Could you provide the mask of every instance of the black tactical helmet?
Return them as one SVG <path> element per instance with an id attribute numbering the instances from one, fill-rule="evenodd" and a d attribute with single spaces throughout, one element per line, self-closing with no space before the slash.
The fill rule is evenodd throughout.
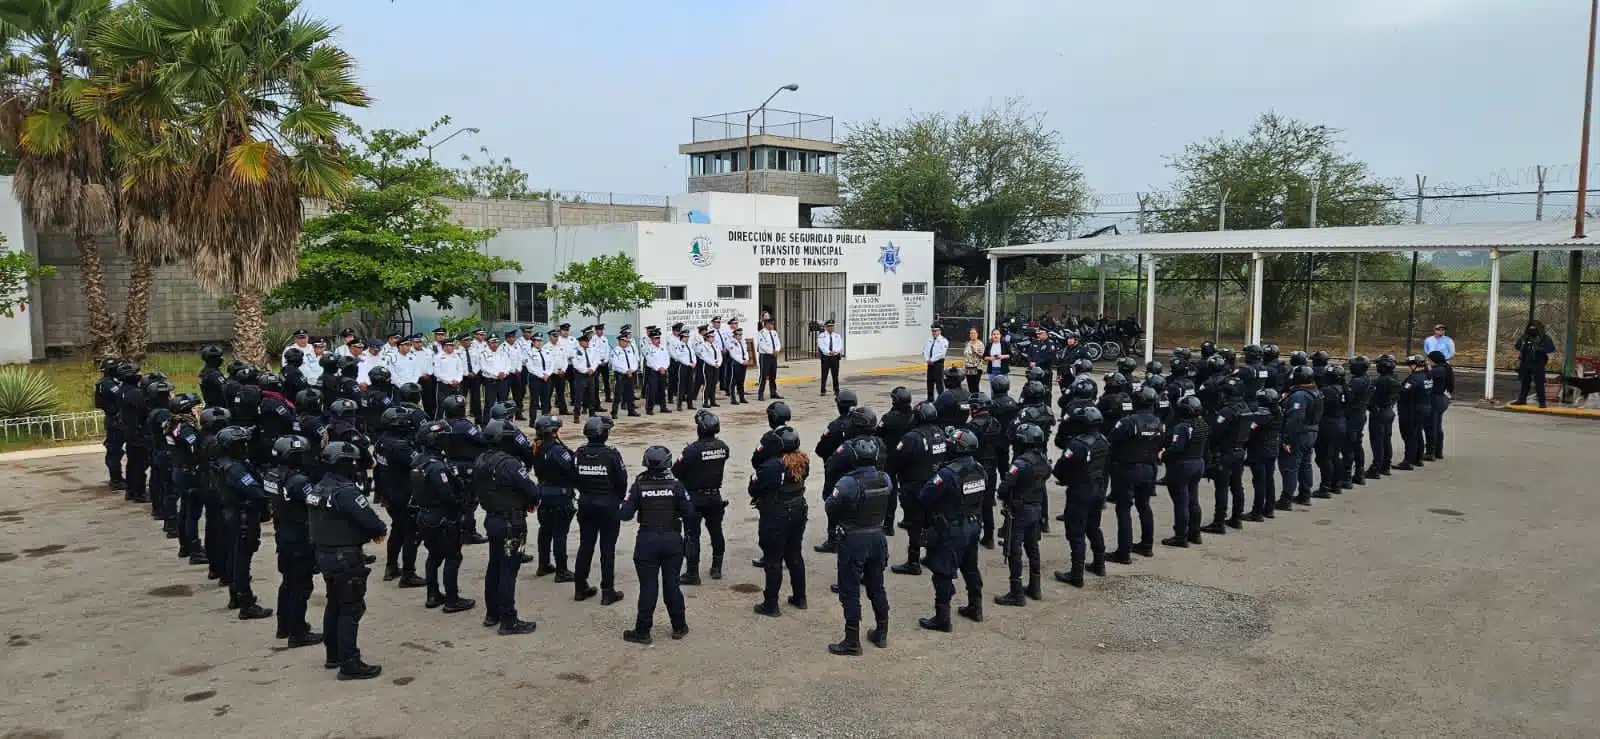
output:
<path id="1" fill-rule="evenodd" d="M 146 398 L 152 407 L 166 406 L 170 401 L 172 393 L 174 389 L 172 385 L 163 381 L 157 381 L 151 383 L 145 387 Z"/>
<path id="2" fill-rule="evenodd" d="M 1319 350 L 1310 355 L 1310 361 L 1314 367 L 1322 367 L 1327 365 L 1330 359 L 1330 355 L 1325 351 Z"/>
<path id="3" fill-rule="evenodd" d="M 219 365 L 224 353 L 222 348 L 214 344 L 209 344 L 200 349 L 200 356 L 205 364 L 212 366 Z"/>
<path id="4" fill-rule="evenodd" d="M 1015 431 L 1013 439 L 1013 446 L 1022 449 L 1038 449 L 1044 447 L 1046 442 L 1044 431 L 1037 425 L 1030 423 L 1022 423 Z"/>
<path id="5" fill-rule="evenodd" d="M 1116 371 L 1125 375 L 1130 376 L 1138 369 L 1138 361 L 1129 356 L 1122 356 L 1115 361 Z"/>
<path id="6" fill-rule="evenodd" d="M 279 374 L 268 371 L 260 374 L 258 378 L 257 385 L 263 390 L 278 392 L 282 390 L 282 378 Z"/>
<path id="7" fill-rule="evenodd" d="M 230 374 L 234 381 L 244 385 L 254 385 L 258 383 L 259 379 L 259 371 L 256 367 L 246 364 Z"/>
<path id="8" fill-rule="evenodd" d="M 338 471 L 348 474 L 354 472 L 354 468 L 359 464 L 361 457 L 361 451 L 354 443 L 335 441 L 326 445 L 319 454 L 319 461 L 324 465 L 334 468 Z"/>
<path id="9" fill-rule="evenodd" d="M 328 411 L 330 418 L 335 419 L 354 419 L 358 411 L 358 406 L 355 401 L 345 398 L 340 398 L 333 401 L 329 406 Z"/>
<path id="10" fill-rule="evenodd" d="M 1213 354 L 1205 359 L 1205 367 L 1214 374 L 1218 373 L 1227 368 L 1227 361 L 1219 354 Z"/>
<path id="11" fill-rule="evenodd" d="M 996 396 L 1008 394 L 1010 387 L 1010 382 L 1009 375 L 991 375 L 989 380 L 991 392 Z M 908 390 L 906 393 L 908 405 L 910 396 Z M 902 390 L 905 388 L 898 388 Z"/>
<path id="12" fill-rule="evenodd" d="M 322 395 L 320 391 L 314 388 L 308 388 L 298 392 L 293 400 L 297 411 L 304 413 L 320 413 L 322 409 Z"/>
<path id="13" fill-rule="evenodd" d="M 673 462 L 673 454 L 668 448 L 660 445 L 651 445 L 645 451 L 643 458 L 643 464 L 646 471 L 657 473 L 665 473 L 669 471 Z"/>
<path id="14" fill-rule="evenodd" d="M 844 442 L 844 447 L 848 462 L 855 468 L 875 465 L 878 460 L 879 447 L 871 438 L 859 437 Z"/>
<path id="15" fill-rule="evenodd" d="M 783 443 L 778 434 L 778 429 L 788 427 L 780 426 L 769 430 L 760 437 L 758 444 L 760 448 L 767 456 L 771 457 L 781 455 L 783 450 Z M 846 444 L 852 443 L 847 440 Z"/>
<path id="16" fill-rule="evenodd" d="M 1278 345 L 1269 343 L 1263 347 L 1263 360 L 1268 361 L 1276 361 L 1279 357 L 1280 349 Z"/>
<path id="17" fill-rule="evenodd" d="M 1161 362 L 1157 360 L 1152 360 L 1146 364 L 1145 367 L 1146 374 L 1151 377 L 1162 375 L 1164 368 Z"/>
<path id="18" fill-rule="evenodd" d="M 130 362 L 122 362 L 117 367 L 115 372 L 118 379 L 125 383 L 129 383 L 136 382 L 140 376 L 140 369 L 138 364 Z"/>
<path id="19" fill-rule="evenodd" d="M 302 365 L 304 358 L 304 352 L 297 347 L 289 347 L 283 354 L 284 367 L 297 366 Z"/>
<path id="20" fill-rule="evenodd" d="M 1257 401 L 1263 406 L 1276 406 L 1280 401 L 1280 396 L 1276 389 L 1270 388 L 1263 388 L 1257 392 L 1256 397 Z"/>
<path id="21" fill-rule="evenodd" d="M 1191 359 L 1192 355 L 1191 351 L 1186 347 L 1177 347 L 1172 350 L 1171 357 L 1174 361 L 1187 361 Z"/>
<path id="22" fill-rule="evenodd" d="M 368 372 L 369 385 L 388 385 L 391 381 L 392 375 L 389 369 L 385 367 L 380 366 L 371 368 Z"/>
<path id="23" fill-rule="evenodd" d="M 1231 366 L 1235 364 L 1237 360 L 1237 354 L 1230 348 L 1223 348 L 1218 350 L 1217 355 L 1222 357 L 1224 359 L 1225 363 Z"/>
<path id="24" fill-rule="evenodd" d="M 218 407 L 207 407 L 200 413 L 200 422 L 202 430 L 208 433 L 216 433 L 231 424 L 231 414 L 226 408 Z"/>
<path id="25" fill-rule="evenodd" d="M 1305 351 L 1295 351 L 1290 354 L 1289 361 L 1291 366 L 1300 366 L 1305 365 L 1309 362 L 1309 357 Z"/>
<path id="26" fill-rule="evenodd" d="M 1132 402 L 1135 410 L 1147 410 L 1155 408 L 1159 400 L 1159 396 L 1155 390 L 1148 386 L 1143 386 L 1132 394 Z"/>
<path id="27" fill-rule="evenodd" d="M 1347 375 L 1347 371 L 1344 366 L 1337 364 L 1330 364 L 1323 373 L 1328 378 L 1329 384 L 1335 385 L 1339 385 L 1345 382 Z"/>
<path id="28" fill-rule="evenodd" d="M 250 365 L 249 363 L 239 358 L 235 358 L 228 363 L 226 371 L 228 376 L 231 377 L 240 370 Z"/>
<path id="29" fill-rule="evenodd" d="M 112 356 L 106 356 L 99 360 L 98 367 L 104 376 L 113 376 L 117 367 L 121 362 L 119 358 Z"/>
<path id="30" fill-rule="evenodd" d="M 1393 373 L 1396 368 L 1397 364 L 1396 358 L 1390 354 L 1379 355 L 1379 357 L 1376 362 L 1376 367 L 1380 375 L 1388 375 Z"/>
<path id="31" fill-rule="evenodd" d="M 953 366 L 945 368 L 944 379 L 948 387 L 951 383 L 958 383 L 963 381 L 964 377 L 963 368 Z"/>
<path id="32" fill-rule="evenodd" d="M 380 415 L 380 425 L 383 429 L 396 431 L 415 430 L 414 416 L 410 410 L 397 407 L 390 407 Z"/>
<path id="33" fill-rule="evenodd" d="M 981 392 L 971 394 L 969 401 L 969 409 L 975 413 L 979 411 L 988 411 L 992 405 L 992 401 L 989 395 Z"/>
<path id="34" fill-rule="evenodd" d="M 791 413 L 787 404 L 781 401 L 774 401 L 767 406 L 766 412 L 769 428 L 774 429 L 781 427 L 789 423 L 791 419 Z"/>
<path id="35" fill-rule="evenodd" d="M 695 423 L 698 436 L 702 438 L 708 438 L 716 436 L 720 431 L 720 420 L 717 415 L 705 409 L 700 409 L 695 416 Z"/>
<path id="36" fill-rule="evenodd" d="M 1028 368 L 1025 372 L 1025 381 L 1038 381 L 1042 382 L 1048 380 L 1048 372 L 1042 367 L 1034 366 Z"/>
<path id="37" fill-rule="evenodd" d="M 359 360 L 353 356 L 342 356 L 337 358 L 338 371 L 342 374 L 348 377 L 355 377 L 359 366 Z"/>
<path id="38" fill-rule="evenodd" d="M 1073 375 L 1078 376 L 1092 374 L 1094 370 L 1093 362 L 1086 358 L 1079 358 L 1072 363 L 1071 370 Z"/>
<path id="39" fill-rule="evenodd" d="M 994 415 L 1001 417 L 1009 417 L 1017 412 L 1018 405 L 1017 399 L 1009 395 L 1001 395 L 994 398 L 991 402 L 991 409 Z"/>
<path id="40" fill-rule="evenodd" d="M 1311 367 L 1302 364 L 1294 366 L 1291 370 L 1289 376 L 1289 381 L 1291 385 L 1304 385 L 1313 384 L 1315 377 L 1315 372 Z"/>
<path id="41" fill-rule="evenodd" d="M 1082 405 L 1074 408 L 1069 412 L 1068 419 L 1075 431 L 1080 433 L 1101 428 L 1105 420 L 1099 409 L 1091 405 Z"/>
<path id="42" fill-rule="evenodd" d="M 781 451 L 786 454 L 800 450 L 800 439 L 797 432 L 791 427 L 787 426 L 783 426 L 774 430 L 774 432 L 781 443 Z"/>
<path id="43" fill-rule="evenodd" d="M 482 434 L 485 443 L 491 447 L 510 453 L 517 453 L 525 439 L 521 432 L 511 420 L 498 419 L 491 421 L 483 427 Z M 523 437 L 520 441 L 518 437 Z"/>
<path id="44" fill-rule="evenodd" d="M 1414 367 L 1419 366 L 1426 366 L 1426 358 L 1421 355 L 1414 354 L 1407 357 L 1407 364 Z"/>
<path id="45" fill-rule="evenodd" d="M 1175 378 L 1182 377 L 1186 377 L 1191 375 L 1193 367 L 1187 360 L 1175 359 L 1172 363 L 1170 369 L 1170 375 Z"/>
<path id="46" fill-rule="evenodd" d="M 420 404 L 422 397 L 422 391 L 420 385 L 408 382 L 398 386 L 397 391 L 401 402 L 413 404 Z"/>
<path id="47" fill-rule="evenodd" d="M 439 412 L 442 418 L 449 419 L 465 418 L 467 411 L 467 402 L 466 398 L 458 394 L 454 394 L 446 397 L 440 401 L 439 408 Z"/>
<path id="48" fill-rule="evenodd" d="M 339 358 L 333 354 L 329 353 L 324 353 L 318 360 L 318 364 L 325 373 L 337 373 L 339 364 Z"/>
<path id="49" fill-rule="evenodd" d="M 305 464 L 310 445 L 306 438 L 298 435 L 285 435 L 277 438 L 271 449 L 272 458 L 282 464 L 300 466 Z"/>
<path id="50" fill-rule="evenodd" d="M 438 419 L 427 424 L 416 435 L 417 442 L 425 447 L 435 450 L 441 449 L 446 439 L 451 435 L 452 431 L 448 423 Z"/>
<path id="51" fill-rule="evenodd" d="M 1098 389 L 1092 378 L 1085 376 L 1080 376 L 1074 380 L 1070 388 L 1071 396 L 1076 399 L 1093 401 L 1098 393 Z"/>
<path id="52" fill-rule="evenodd" d="M 842 390 L 837 393 L 835 397 L 836 406 L 840 415 L 845 415 L 851 409 L 858 405 L 859 401 L 857 394 L 853 391 L 849 390 Z"/>
<path id="53" fill-rule="evenodd" d="M 1243 352 L 1244 359 L 1248 363 L 1253 363 L 1258 362 L 1262 359 L 1263 351 L 1262 347 L 1256 344 L 1249 344 L 1244 347 Z"/>
<path id="54" fill-rule="evenodd" d="M 1238 377 L 1230 376 L 1223 379 L 1219 384 L 1219 389 L 1223 397 L 1231 399 L 1235 399 L 1241 397 L 1243 387 L 1242 382 Z"/>
<path id="55" fill-rule="evenodd" d="M 1037 380 L 1029 380 L 1024 385 L 1021 394 L 1021 399 L 1024 404 L 1035 404 L 1044 402 L 1048 395 L 1048 391 L 1043 383 Z"/>
<path id="56" fill-rule="evenodd" d="M 584 437 L 592 442 L 603 443 L 608 439 L 610 432 L 614 426 L 614 422 L 611 417 L 604 415 L 590 417 L 586 422 L 583 429 Z"/>
<path id="57" fill-rule="evenodd" d="M 179 414 L 185 414 L 189 413 L 196 407 L 200 405 L 200 398 L 196 395 L 192 393 L 184 393 L 172 397 L 169 403 L 169 408 L 172 413 Z"/>
<path id="58" fill-rule="evenodd" d="M 972 456 L 979 450 L 980 442 L 978 436 L 968 428 L 955 428 L 950 431 L 948 435 L 953 456 Z"/>
<path id="59" fill-rule="evenodd" d="M 848 411 L 845 417 L 845 433 L 850 436 L 873 433 L 876 429 L 878 424 L 878 417 L 873 409 L 863 406 L 856 406 Z"/>
<path id="60" fill-rule="evenodd" d="M 502 420 L 513 419 L 517 410 L 517 406 L 511 401 L 501 401 L 494 404 L 489 410 L 489 418 L 492 420 Z"/>
<path id="61" fill-rule="evenodd" d="M 1216 350 L 1215 344 L 1210 341 L 1204 341 L 1200 346 L 1200 352 L 1202 359 L 1206 359 L 1215 354 Z"/>
<path id="62" fill-rule="evenodd" d="M 1183 398 L 1178 401 L 1177 406 L 1180 413 L 1183 418 L 1191 419 L 1200 417 L 1204 412 L 1204 408 L 1203 404 L 1198 397 L 1192 395 Z"/>
<path id="63" fill-rule="evenodd" d="M 909 390 L 902 386 L 897 386 L 890 392 L 891 408 L 899 410 L 910 410 L 913 398 Z"/>
<path id="64" fill-rule="evenodd" d="M 1153 374 L 1146 377 L 1144 381 L 1144 387 L 1157 391 L 1158 396 L 1165 393 L 1167 386 L 1166 378 L 1158 374 Z"/>
<path id="65" fill-rule="evenodd" d="M 1129 382 L 1128 378 L 1120 373 L 1110 373 L 1104 379 L 1104 392 L 1107 394 L 1126 392 L 1129 386 Z"/>
<path id="66" fill-rule="evenodd" d="M 1366 356 L 1358 355 L 1350 359 L 1348 366 L 1350 375 L 1354 377 L 1360 377 L 1366 375 L 1370 367 L 1370 362 Z"/>
<path id="67" fill-rule="evenodd" d="M 248 455 L 248 443 L 251 438 L 251 430 L 238 426 L 228 426 L 217 433 L 217 441 L 219 446 L 227 456 L 237 459 L 242 459 Z"/>
<path id="68" fill-rule="evenodd" d="M 938 410 L 934 403 L 924 401 L 916 404 L 913 410 L 914 419 L 917 424 L 928 424 L 935 423 L 938 419 Z"/>
<path id="69" fill-rule="evenodd" d="M 545 415 L 539 417 L 535 420 L 534 427 L 535 433 L 541 438 L 548 438 L 554 436 L 561 428 L 563 424 L 562 419 L 557 416 Z"/>

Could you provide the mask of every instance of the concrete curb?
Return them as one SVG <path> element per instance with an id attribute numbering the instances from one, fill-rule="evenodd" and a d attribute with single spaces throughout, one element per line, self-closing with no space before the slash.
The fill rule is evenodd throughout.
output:
<path id="1" fill-rule="evenodd" d="M 1508 405 L 1497 406 L 1497 409 L 1510 412 L 1560 416 L 1580 418 L 1600 419 L 1600 410 L 1595 410 L 1571 408 L 1563 408 L 1553 407 L 1541 408 L 1537 406 Z"/>
<path id="2" fill-rule="evenodd" d="M 88 445 L 80 445 L 48 447 L 11 452 L 0 454 L 0 463 L 25 461 L 35 459 L 86 454 L 93 452 L 104 452 L 104 446 L 100 444 L 90 444 Z"/>
<path id="3" fill-rule="evenodd" d="M 892 367 L 881 368 L 862 370 L 857 374 L 870 375 L 875 375 L 898 374 L 926 368 L 925 365 L 903 365 Z"/>

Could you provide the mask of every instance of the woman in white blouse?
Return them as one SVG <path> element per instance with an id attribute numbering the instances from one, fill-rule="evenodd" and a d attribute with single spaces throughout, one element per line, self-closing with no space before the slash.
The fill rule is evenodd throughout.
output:
<path id="1" fill-rule="evenodd" d="M 988 364 L 988 375 L 1008 375 L 1008 362 L 1011 356 L 1012 348 L 1004 339 L 1000 330 L 996 329 L 991 331 L 990 340 L 985 353 Z"/>

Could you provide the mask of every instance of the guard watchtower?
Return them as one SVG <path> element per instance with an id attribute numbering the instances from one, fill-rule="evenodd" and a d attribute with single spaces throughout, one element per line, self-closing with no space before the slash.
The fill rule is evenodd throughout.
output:
<path id="1" fill-rule="evenodd" d="M 679 146 L 680 153 L 688 157 L 687 192 L 750 193 L 791 196 L 799 199 L 799 225 L 811 227 L 813 208 L 840 205 L 837 160 L 842 147 L 833 141 L 834 122 L 831 117 L 799 112 L 762 108 L 693 118 L 693 141 Z"/>

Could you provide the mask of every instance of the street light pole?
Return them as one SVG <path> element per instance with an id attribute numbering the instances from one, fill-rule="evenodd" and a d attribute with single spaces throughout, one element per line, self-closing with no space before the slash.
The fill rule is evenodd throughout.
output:
<path id="1" fill-rule="evenodd" d="M 752 161 L 751 156 L 751 127 L 754 116 L 764 110 L 766 106 L 779 94 L 784 91 L 796 91 L 800 88 L 794 82 L 776 89 L 761 105 L 747 113 L 745 133 L 744 162 L 745 175 L 744 182 L 744 193 L 750 193 Z"/>
<path id="2" fill-rule="evenodd" d="M 480 132 L 480 129 L 475 127 L 464 127 L 453 132 L 442 139 L 430 145 L 425 145 L 430 163 L 434 160 L 434 149 L 439 146 L 447 142 L 451 139 L 463 133 L 467 133 L 476 134 Z"/>

